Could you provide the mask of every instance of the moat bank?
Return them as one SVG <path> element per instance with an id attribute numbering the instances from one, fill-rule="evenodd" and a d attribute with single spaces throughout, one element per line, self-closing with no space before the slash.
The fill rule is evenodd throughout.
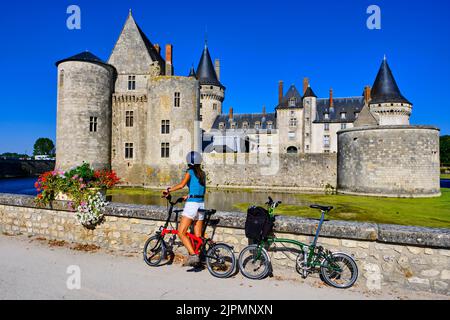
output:
<path id="1" fill-rule="evenodd" d="M 0 159 L 0 179 L 7 178 L 13 178 L 26 177 L 37 176 L 45 172 L 53 170 L 55 166 L 55 161 L 43 160 L 8 160 Z"/>

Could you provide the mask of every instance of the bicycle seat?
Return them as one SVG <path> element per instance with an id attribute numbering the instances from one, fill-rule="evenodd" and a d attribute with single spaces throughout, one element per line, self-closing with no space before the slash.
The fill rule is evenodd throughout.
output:
<path id="1" fill-rule="evenodd" d="M 205 214 L 206 215 L 212 215 L 216 213 L 216 210 L 214 209 L 209 209 L 211 210 L 205 209 L 199 209 L 199 212 L 201 212 Z"/>
<path id="2" fill-rule="evenodd" d="M 333 206 L 325 206 L 314 204 L 315 205 L 311 205 L 310 208 L 317 209 L 322 210 L 320 211 L 325 211 L 327 212 L 332 210 L 333 208 Z"/>

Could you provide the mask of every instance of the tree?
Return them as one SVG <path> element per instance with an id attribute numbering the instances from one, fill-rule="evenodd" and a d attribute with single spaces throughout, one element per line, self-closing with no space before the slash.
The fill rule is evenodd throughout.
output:
<path id="1" fill-rule="evenodd" d="M 450 166 L 450 136 L 448 135 L 444 136 L 441 136 L 440 139 L 440 157 L 441 165 L 443 165 Z"/>
<path id="2" fill-rule="evenodd" d="M 51 154 L 53 149 L 54 149 L 54 144 L 52 140 L 48 138 L 41 138 L 37 139 L 34 145 L 34 148 L 33 155 L 49 155 Z"/>

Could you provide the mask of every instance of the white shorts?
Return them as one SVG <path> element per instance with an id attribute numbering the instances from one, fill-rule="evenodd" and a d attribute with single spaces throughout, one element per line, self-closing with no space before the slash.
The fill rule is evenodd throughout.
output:
<path id="1" fill-rule="evenodd" d="M 183 216 L 193 220 L 197 220 L 201 221 L 204 220 L 204 214 L 205 213 L 197 211 L 200 209 L 204 209 L 205 207 L 204 202 L 186 202 L 182 215 Z"/>

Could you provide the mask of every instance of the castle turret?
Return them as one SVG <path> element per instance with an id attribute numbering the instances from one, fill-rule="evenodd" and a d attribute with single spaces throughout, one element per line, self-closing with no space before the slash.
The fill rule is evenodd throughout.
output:
<path id="1" fill-rule="evenodd" d="M 394 78 L 391 70 L 387 62 L 386 58 L 384 58 L 372 88 L 370 96 L 371 96 L 370 103 L 370 111 L 375 114 L 380 125 L 409 125 L 412 105 L 401 93 Z"/>
<path id="2" fill-rule="evenodd" d="M 196 75 L 200 85 L 200 108 L 201 128 L 206 131 L 210 130 L 215 120 L 222 112 L 222 103 L 225 97 L 225 87 L 220 83 L 216 69 L 213 65 L 209 51 L 206 42 L 197 70 Z M 215 64 L 218 69 L 220 64 Z"/>
<path id="3" fill-rule="evenodd" d="M 114 67 L 105 63 L 94 55 L 88 52 L 84 52 L 72 57 L 57 62 L 58 74 L 57 124 L 56 143 L 56 167 L 65 170 L 86 162 L 90 164 L 95 168 L 110 168 L 111 163 L 111 100 L 116 73 Z"/>
<path id="4" fill-rule="evenodd" d="M 312 124 L 316 117 L 317 99 L 316 95 L 310 86 L 309 81 L 306 77 L 304 80 L 304 87 L 307 89 L 304 89 L 303 103 L 304 111 L 304 136 L 303 153 L 310 153 L 312 149 L 314 135 L 312 131 Z"/>

